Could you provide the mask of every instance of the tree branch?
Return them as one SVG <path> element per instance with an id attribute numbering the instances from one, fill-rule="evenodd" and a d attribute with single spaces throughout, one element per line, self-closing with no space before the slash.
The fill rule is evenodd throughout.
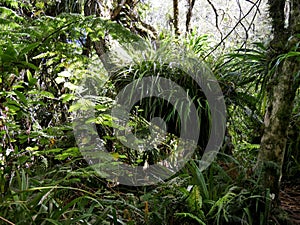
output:
<path id="1" fill-rule="evenodd" d="M 219 16 L 217 12 L 217 10 L 213 4 L 210 0 L 207 0 L 208 4 L 209 3 L 213 10 L 215 15 L 215 25 L 218 30 L 220 30 L 218 24 L 218 16 Z"/>
<path id="2" fill-rule="evenodd" d="M 111 17 L 110 15 L 111 20 L 116 20 L 116 19 L 120 13 L 122 9 L 125 5 L 127 2 L 127 0 L 122 0 L 120 4 L 114 9 L 113 10 L 111 13 Z"/>
<path id="3" fill-rule="evenodd" d="M 205 56 L 204 57 L 203 59 L 205 59 L 215 51 L 224 41 L 225 40 L 228 38 L 241 22 L 243 20 L 248 16 L 256 5 L 260 5 L 260 4 L 262 0 L 259 0 L 257 3 L 252 6 L 249 10 L 235 25 L 227 34 L 224 38 L 222 38 L 220 42 Z"/>

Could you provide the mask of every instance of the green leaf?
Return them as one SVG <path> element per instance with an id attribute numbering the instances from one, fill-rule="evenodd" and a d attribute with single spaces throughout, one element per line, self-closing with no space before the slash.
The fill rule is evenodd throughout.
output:
<path id="1" fill-rule="evenodd" d="M 72 148 L 68 148 L 68 149 L 63 151 L 62 154 L 59 154 L 55 156 L 55 159 L 60 160 L 64 160 L 68 158 L 69 157 L 76 157 L 80 155 L 80 151 L 79 151 L 78 147 L 70 147 Z"/>
<path id="2" fill-rule="evenodd" d="M 5 101 L 7 102 L 4 104 L 8 107 L 11 112 L 16 112 L 20 110 L 21 108 L 20 104 L 17 102 L 9 98 Z"/>
<path id="3" fill-rule="evenodd" d="M 11 17 L 15 18 L 22 19 L 22 17 L 18 16 L 16 12 L 8 8 L 4 7 L 0 7 L 0 12 L 2 16 L 7 17 Z M 18 7 L 18 5 L 17 1 L 15 1 L 11 0 L 10 3 L 10 5 L 16 8 Z"/>
<path id="4" fill-rule="evenodd" d="M 39 147 L 37 146 L 33 147 L 28 147 L 24 150 L 31 151 L 35 151 L 39 149 Z"/>
<path id="5" fill-rule="evenodd" d="M 188 217 L 192 219 L 197 221 L 200 225 L 206 225 L 206 223 L 204 222 L 199 218 L 191 213 L 176 213 L 175 216 L 184 217 Z"/>
<path id="6" fill-rule="evenodd" d="M 6 19 L 0 18 L 0 25 L 4 26 L 4 29 L 9 28 L 11 29 L 19 27 L 20 25 L 16 23 L 15 22 L 8 19 Z"/>
<path id="7" fill-rule="evenodd" d="M 62 99 L 62 102 L 65 103 L 72 100 L 76 99 L 77 98 L 73 95 L 75 94 L 64 94 L 59 98 Z"/>
<path id="8" fill-rule="evenodd" d="M 20 85 L 14 85 L 13 87 L 12 85 L 12 90 L 23 89 L 24 89 L 24 86 Z"/>
<path id="9" fill-rule="evenodd" d="M 51 93 L 47 91 L 32 90 L 32 91 L 27 92 L 30 94 L 37 95 L 39 96 L 48 98 L 53 99 L 56 97 Z"/>
<path id="10" fill-rule="evenodd" d="M 72 112 L 76 111 L 80 109 L 82 105 L 80 103 L 76 103 L 76 104 L 71 105 L 68 111 L 71 112 Z"/>
<path id="11" fill-rule="evenodd" d="M 37 79 L 32 77 L 32 72 L 31 74 L 30 70 L 27 70 L 27 76 L 28 82 L 30 86 L 34 86 L 36 84 L 37 80 Z"/>
<path id="12" fill-rule="evenodd" d="M 27 54 L 32 50 L 36 48 L 39 44 L 40 43 L 31 43 L 33 44 L 29 44 L 24 47 L 20 50 L 20 55 Z"/>
<path id="13" fill-rule="evenodd" d="M 55 97 L 52 93 L 45 91 L 41 91 L 39 94 L 43 97 L 50 98 L 50 99 L 54 99 Z"/>
<path id="14" fill-rule="evenodd" d="M 103 112 L 107 110 L 109 108 L 107 106 L 103 105 L 99 104 L 101 105 L 96 105 L 95 108 L 97 110 Z"/>
<path id="15" fill-rule="evenodd" d="M 70 105 L 69 112 L 71 112 L 75 111 L 79 110 L 79 109 L 84 111 L 94 109 L 94 103 L 86 99 L 81 99 L 79 100 L 71 106 Z"/>
<path id="16" fill-rule="evenodd" d="M 4 51 L 4 55 L 5 55 L 11 59 L 16 59 L 18 54 L 17 50 L 15 48 L 11 42 L 11 40 L 7 46 L 6 50 Z"/>
<path id="17" fill-rule="evenodd" d="M 23 61 L 18 62 L 26 67 L 24 68 L 30 68 L 34 70 L 38 70 L 40 69 L 36 66 L 34 64 Z"/>
<path id="18" fill-rule="evenodd" d="M 195 180 L 195 184 L 198 185 L 199 189 L 202 194 L 202 195 L 204 198 L 204 200 L 209 199 L 209 193 L 206 182 L 202 173 L 199 167 L 198 167 L 194 161 L 191 161 L 188 165 L 193 175 L 193 177 Z"/>
<path id="19" fill-rule="evenodd" d="M 51 219 L 47 218 L 45 220 L 55 225 L 63 225 L 63 223 L 61 223 L 56 220 Z"/>
<path id="20" fill-rule="evenodd" d="M 296 57 L 299 56 L 300 56 L 300 52 L 297 52 L 291 51 L 287 53 L 280 56 L 280 57 L 285 58 L 295 57 L 296 55 Z"/>
<path id="21" fill-rule="evenodd" d="M 14 90 L 15 93 L 21 101 L 22 102 L 27 106 L 28 102 L 24 94 L 16 90 Z"/>
<path id="22" fill-rule="evenodd" d="M 33 58 L 33 59 L 37 59 L 49 57 L 53 57 L 58 54 L 55 52 L 44 52 L 46 53 L 42 53 L 34 57 Z"/>

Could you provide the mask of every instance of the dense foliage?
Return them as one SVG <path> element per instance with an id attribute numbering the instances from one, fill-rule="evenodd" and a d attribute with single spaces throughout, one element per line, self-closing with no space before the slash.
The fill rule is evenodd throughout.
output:
<path id="1" fill-rule="evenodd" d="M 294 57 L 299 60 L 299 43 L 295 44 L 294 50 L 273 58 L 268 55 L 267 43 L 255 43 L 243 49 L 231 49 L 217 56 L 209 56 L 202 60 L 210 49 L 207 35 L 199 36 L 195 33 L 190 33 L 180 40 L 167 32 L 158 35 L 154 44 L 155 32 L 135 16 L 137 22 L 131 24 L 134 14 L 129 6 L 113 10 L 110 19 L 98 14 L 91 1 L 77 1 L 62 1 L 65 5 L 52 1 L 23 1 L 7 0 L 0 3 L 0 144 L 0 224 L 186 224 L 272 224 L 285 223 L 287 215 L 282 212 L 274 214 L 271 192 L 259 183 L 260 171 L 255 169 L 260 140 L 264 129 L 263 118 L 266 111 L 266 95 L 268 80 L 278 65 L 287 58 Z M 91 79 L 101 84 L 101 88 L 97 89 L 96 103 L 97 118 L 89 122 L 94 124 L 105 145 L 115 159 L 134 165 L 154 164 L 164 158 L 176 148 L 180 126 L 176 112 L 165 102 L 150 98 L 139 102 L 131 112 L 131 127 L 142 138 L 149 138 L 149 119 L 163 114 L 168 124 L 168 132 L 159 146 L 153 151 L 140 155 L 132 149 L 123 147 L 112 131 L 114 127 L 109 113 L 117 93 L 136 77 L 148 76 L 154 73 L 172 80 L 187 90 L 191 99 L 196 103 L 201 122 L 201 137 L 194 158 L 171 178 L 158 185 L 143 187 L 131 187 L 118 184 L 117 180 L 105 179 L 99 176 L 83 158 L 74 137 L 72 123 L 73 116 L 82 106 L 77 101 L 82 90 L 80 85 L 83 80 Z M 116 64 L 116 55 L 109 55 L 110 61 L 98 52 L 100 47 L 106 50 L 142 40 L 154 51 L 169 46 L 189 49 L 202 62 L 213 71 L 221 86 L 227 107 L 227 122 L 226 135 L 219 155 L 206 171 L 201 171 L 199 167 L 202 151 L 207 142 L 211 123 L 209 109 L 206 99 L 199 87 L 183 72 L 175 69 L 165 63 L 164 58 L 139 61 L 140 54 L 129 64 Z M 289 128 L 283 175 L 286 180 L 296 179 L 300 172 L 300 136 L 300 89 L 296 86 L 296 97 Z M 146 9 L 141 6 L 136 13 L 141 13 Z"/>

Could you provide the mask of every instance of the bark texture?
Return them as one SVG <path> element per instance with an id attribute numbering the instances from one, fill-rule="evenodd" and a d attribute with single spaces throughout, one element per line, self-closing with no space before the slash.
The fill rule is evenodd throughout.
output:
<path id="1" fill-rule="evenodd" d="M 186 33 L 187 33 L 191 32 L 191 28 L 190 26 L 192 15 L 192 11 L 195 4 L 195 0 L 188 0 L 188 11 L 186 17 Z"/>
<path id="2" fill-rule="evenodd" d="M 173 0 L 173 23 L 176 37 L 177 36 L 181 35 L 180 34 L 179 29 L 179 13 L 178 4 L 178 0 Z"/>
<path id="3" fill-rule="evenodd" d="M 261 142 L 261 149 L 259 155 L 259 162 L 263 167 L 262 184 L 266 187 L 270 188 L 271 193 L 275 193 L 275 198 L 277 198 L 280 190 L 280 180 L 282 167 L 287 139 L 287 130 L 292 112 L 295 93 L 293 90 L 294 82 L 294 76 L 299 70 L 299 62 L 294 59 L 287 59 L 280 65 L 275 74 L 273 82 L 269 95 L 269 102 L 264 121 L 265 125 L 264 133 Z"/>
<path id="4" fill-rule="evenodd" d="M 262 172 L 260 183 L 266 188 L 270 188 L 271 193 L 275 195 L 275 203 L 278 203 L 278 197 L 280 189 L 280 182 L 287 139 L 287 133 L 293 107 L 293 104 L 298 83 L 296 77 L 300 70 L 299 56 L 297 57 L 288 57 L 276 62 L 281 62 L 277 65 L 274 65 L 275 71 L 269 83 L 269 88 L 267 89 L 268 103 L 264 121 L 265 128 L 261 141 L 261 147 L 258 158 L 258 164 Z M 269 0 L 270 9 L 269 9 L 272 22 L 274 38 L 270 45 L 270 56 L 274 59 L 279 59 L 279 56 L 287 53 L 291 51 L 300 51 L 295 46 L 300 39 L 294 35 L 299 33 L 300 13 L 299 0 L 291 0 L 292 9 L 289 16 L 290 20 L 288 25 L 285 29 L 284 24 L 285 17 L 284 12 L 285 0 Z"/>

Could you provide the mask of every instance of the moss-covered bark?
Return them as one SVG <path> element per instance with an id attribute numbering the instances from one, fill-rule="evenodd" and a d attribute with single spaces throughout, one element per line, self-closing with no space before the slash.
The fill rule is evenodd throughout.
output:
<path id="1" fill-rule="evenodd" d="M 275 71 L 272 78 L 269 83 L 268 93 L 268 103 L 264 121 L 265 127 L 264 133 L 261 142 L 261 148 L 259 153 L 258 162 L 259 167 L 262 169 L 261 184 L 266 188 L 270 188 L 271 193 L 275 194 L 275 202 L 277 202 L 280 189 L 280 182 L 282 167 L 287 139 L 287 131 L 292 111 L 296 88 L 298 85 L 296 75 L 300 73 L 300 64 L 299 57 L 291 57 L 293 56 L 280 60 L 280 64 L 274 65 Z M 291 7 L 289 25 L 285 28 L 283 27 L 284 21 L 284 13 L 285 0 L 269 0 L 270 7 L 269 9 L 271 17 L 273 21 L 273 30 L 274 38 L 270 45 L 270 56 L 274 59 L 279 59 L 279 55 L 286 54 L 291 51 L 299 51 L 299 49 L 295 48 L 295 44 L 300 41 L 296 34 L 299 34 L 300 13 L 300 7 L 294 7 L 299 5 L 299 0 L 294 0 L 290 1 Z"/>
<path id="2" fill-rule="evenodd" d="M 287 131 L 293 106 L 293 101 L 296 93 L 293 90 L 294 76 L 299 70 L 299 62 L 295 59 L 290 58 L 284 61 L 278 68 L 275 74 L 276 83 L 275 81 L 269 95 L 269 101 L 267 110 L 264 121 L 265 125 L 265 130 L 261 142 L 261 149 L 259 155 L 259 162 L 263 167 L 263 173 L 262 182 L 265 187 L 270 187 L 271 193 L 275 193 L 275 197 L 278 197 L 282 163 L 283 163 L 285 149 L 287 138 Z"/>

